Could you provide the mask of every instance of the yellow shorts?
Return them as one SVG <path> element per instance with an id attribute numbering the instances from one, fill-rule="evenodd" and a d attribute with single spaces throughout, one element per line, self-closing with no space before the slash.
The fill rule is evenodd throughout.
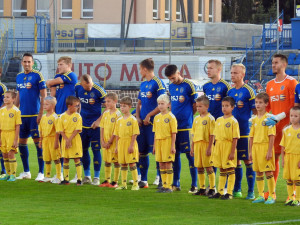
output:
<path id="1" fill-rule="evenodd" d="M 165 139 L 156 139 L 155 142 L 155 160 L 158 162 L 174 162 L 175 158 L 175 154 L 172 154 L 171 151 L 171 141 L 172 141 L 171 137 L 169 137 Z"/>
<path id="2" fill-rule="evenodd" d="M 300 160 L 300 154 L 296 154 L 286 153 L 285 152 L 284 161 L 283 178 L 287 180 L 291 180 L 293 181 L 300 180 L 300 170 L 298 167 L 298 163 Z"/>
<path id="3" fill-rule="evenodd" d="M 212 148 L 211 155 L 209 156 L 206 155 L 206 151 L 209 143 L 204 141 L 196 141 L 198 142 L 194 142 L 194 163 L 195 167 L 200 168 L 204 168 L 213 166 L 213 156 L 212 158 L 213 152 L 213 145 Z"/>
<path id="4" fill-rule="evenodd" d="M 103 157 L 103 161 L 107 163 L 117 163 L 118 161 L 118 155 L 119 154 L 115 153 L 115 145 L 116 147 L 115 140 L 110 147 L 109 149 L 103 148 L 102 147 Z"/>
<path id="5" fill-rule="evenodd" d="M 259 172 L 275 171 L 275 156 L 274 147 L 272 157 L 271 159 L 267 161 L 266 158 L 267 153 L 268 151 L 269 143 L 254 143 L 252 149 L 252 153 L 253 169 L 254 171 Z"/>
<path id="6" fill-rule="evenodd" d="M 62 157 L 65 158 L 72 158 L 70 159 L 77 158 L 81 158 L 83 153 L 82 146 L 81 138 L 79 134 L 77 134 L 72 140 L 72 147 L 67 149 L 66 150 L 66 146 L 65 148 L 66 143 L 64 138 L 62 138 L 61 146 L 62 150 Z"/>
<path id="7" fill-rule="evenodd" d="M 235 168 L 237 164 L 237 152 L 235 149 L 235 155 L 233 160 L 228 160 L 228 158 L 230 154 L 232 146 L 232 142 L 230 141 L 216 141 L 216 142 L 213 153 L 213 166 L 219 168 L 225 169 L 230 168 Z"/>
<path id="8" fill-rule="evenodd" d="M 135 163 L 139 161 L 139 154 L 137 142 L 135 141 L 133 154 L 132 152 L 130 155 L 128 152 L 128 147 L 129 147 L 131 142 L 131 138 L 120 138 L 118 142 L 118 163 L 123 164 Z"/>
<path id="9" fill-rule="evenodd" d="M 1 141 L 2 143 L 1 148 L 1 152 L 3 153 L 7 153 L 11 150 L 14 150 L 16 154 L 17 152 L 18 154 L 18 148 L 12 148 L 13 143 L 15 138 L 15 132 L 14 130 L 12 131 L 1 131 Z"/>
<path id="10" fill-rule="evenodd" d="M 58 149 L 54 149 L 55 136 L 51 136 L 53 137 L 44 137 L 42 141 L 43 156 L 43 160 L 46 161 L 52 161 L 57 160 L 61 158 L 61 151 L 60 146 Z"/>

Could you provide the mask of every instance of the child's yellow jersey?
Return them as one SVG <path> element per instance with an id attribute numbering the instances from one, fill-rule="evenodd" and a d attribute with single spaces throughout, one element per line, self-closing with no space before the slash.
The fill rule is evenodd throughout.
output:
<path id="1" fill-rule="evenodd" d="M 240 138 L 240 133 L 238 121 L 232 116 L 228 118 L 225 119 L 224 116 L 218 118 L 215 124 L 214 134 L 216 142 L 217 141 L 231 141 L 235 138 Z"/>
<path id="2" fill-rule="evenodd" d="M 250 131 L 249 137 L 253 137 L 253 143 L 269 143 L 269 136 L 272 135 L 276 135 L 276 126 L 266 126 L 265 120 L 267 119 L 267 114 L 269 113 L 265 113 L 262 117 L 255 116 L 252 120 L 252 125 Z"/>
<path id="3" fill-rule="evenodd" d="M 68 138 L 69 137 L 70 137 L 74 130 L 78 130 L 81 131 L 82 129 L 82 118 L 79 113 L 74 113 L 70 115 L 69 116 L 66 112 L 62 114 L 61 115 L 58 121 L 57 132 L 64 132 Z"/>
<path id="4" fill-rule="evenodd" d="M 122 116 L 119 110 L 118 109 L 113 113 L 111 113 L 110 110 L 105 111 L 102 116 L 100 123 L 100 128 L 102 128 L 104 129 L 103 136 L 105 142 L 109 141 L 114 132 L 117 120 Z"/>
<path id="5" fill-rule="evenodd" d="M 191 133 L 192 133 L 193 138 L 193 142 L 203 141 L 208 142 L 209 142 L 209 138 L 211 134 L 212 136 L 214 131 L 215 125 L 215 119 L 209 112 L 206 116 L 202 117 L 200 115 L 195 117 L 193 124 Z"/>
<path id="6" fill-rule="evenodd" d="M 128 118 L 124 119 L 124 117 L 120 117 L 117 121 L 117 123 L 114 131 L 114 135 L 118 136 L 120 138 L 130 138 L 134 135 L 140 135 L 138 123 L 136 119 L 133 115 L 130 115 Z"/>
<path id="7" fill-rule="evenodd" d="M 155 132 L 155 139 L 165 139 L 169 137 L 171 137 L 172 133 L 177 133 L 177 121 L 174 115 L 170 112 L 169 112 L 165 114 L 164 115 L 160 113 L 155 116 L 153 126 L 153 132 Z"/>
<path id="8" fill-rule="evenodd" d="M 282 139 L 280 143 L 281 146 L 285 147 L 285 153 L 298 154 L 300 154 L 300 128 L 296 130 L 290 125 L 283 130 L 283 135 Z"/>
<path id="9" fill-rule="evenodd" d="M 14 131 L 16 126 L 16 125 L 20 125 L 22 124 L 21 117 L 21 112 L 16 106 L 12 106 L 12 108 L 8 110 L 6 106 L 4 106 L 4 107 L 0 109 L 0 129 L 3 131 Z"/>
<path id="10" fill-rule="evenodd" d="M 49 116 L 43 115 L 40 122 L 39 127 L 39 131 L 40 129 L 43 138 L 46 137 L 54 136 L 56 135 L 56 131 L 58 124 L 58 117 L 56 113 L 53 113 Z"/>

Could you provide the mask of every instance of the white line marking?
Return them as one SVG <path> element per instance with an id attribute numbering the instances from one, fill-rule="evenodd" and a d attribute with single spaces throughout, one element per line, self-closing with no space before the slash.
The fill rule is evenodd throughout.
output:
<path id="1" fill-rule="evenodd" d="M 238 225 L 259 225 L 274 224 L 282 224 L 294 222 L 300 222 L 300 219 L 295 219 L 297 220 L 290 220 L 280 221 L 264 222 L 259 223 L 243 224 L 235 224 Z"/>

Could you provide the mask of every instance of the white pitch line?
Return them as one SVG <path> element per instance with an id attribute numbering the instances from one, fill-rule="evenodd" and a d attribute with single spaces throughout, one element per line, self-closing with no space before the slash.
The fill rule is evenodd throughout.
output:
<path id="1" fill-rule="evenodd" d="M 259 223 L 243 224 L 235 224 L 238 225 L 260 225 L 275 224 L 282 224 L 294 222 L 300 222 L 300 219 L 295 219 L 297 220 L 290 220 L 280 221 L 264 222 Z"/>

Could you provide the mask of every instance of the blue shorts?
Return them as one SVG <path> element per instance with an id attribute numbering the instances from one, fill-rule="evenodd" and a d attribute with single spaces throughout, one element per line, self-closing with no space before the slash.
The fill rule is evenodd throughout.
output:
<path id="1" fill-rule="evenodd" d="M 82 146 L 83 150 L 87 150 L 91 145 L 93 151 L 94 150 L 99 150 L 99 152 L 101 148 L 100 139 L 100 127 L 99 127 L 95 129 L 89 128 L 82 128 L 82 132 L 80 134 L 82 142 Z"/>
<path id="2" fill-rule="evenodd" d="M 248 137 L 244 138 L 242 138 L 238 139 L 237 144 L 237 159 L 240 160 L 248 160 Z"/>
<path id="3" fill-rule="evenodd" d="M 153 127 L 152 125 L 146 125 L 148 126 L 143 125 L 139 127 L 140 129 L 140 135 L 137 136 L 137 140 L 138 144 L 139 152 L 140 153 L 145 155 L 153 151 L 154 136 L 154 132 L 152 131 Z"/>
<path id="4" fill-rule="evenodd" d="M 185 153 L 190 152 L 191 146 L 191 132 L 190 130 L 187 130 L 183 131 L 178 131 L 177 135 L 176 133 L 176 138 L 175 145 L 176 153 Z"/>
<path id="5" fill-rule="evenodd" d="M 35 117 L 21 117 L 22 123 L 20 126 L 20 132 L 19 137 L 25 139 L 29 138 L 31 136 L 33 139 L 38 138 L 39 138 L 39 133 L 37 121 L 37 116 L 33 116 Z"/>

